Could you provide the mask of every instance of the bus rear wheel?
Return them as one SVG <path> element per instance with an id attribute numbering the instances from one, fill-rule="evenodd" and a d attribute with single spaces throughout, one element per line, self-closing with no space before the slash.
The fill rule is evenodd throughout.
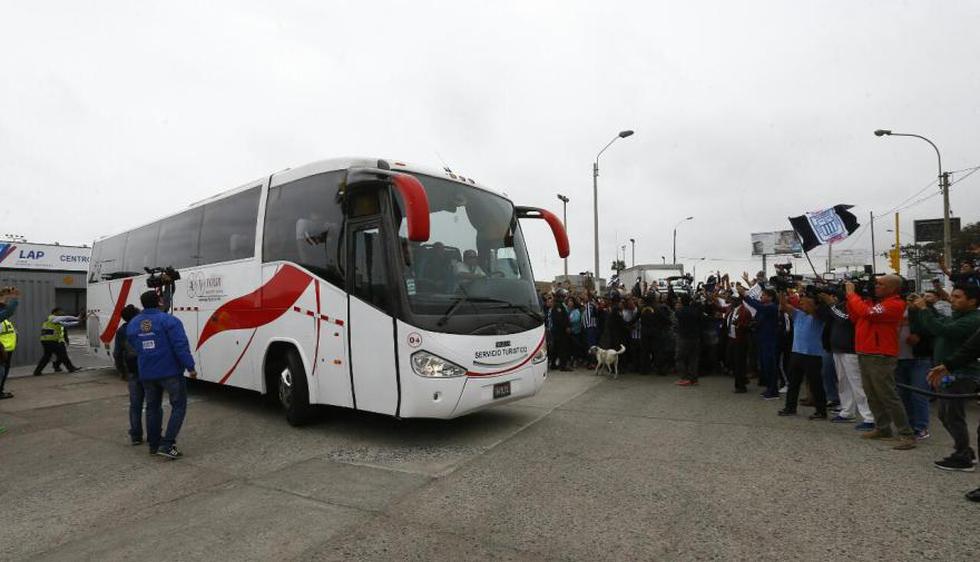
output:
<path id="1" fill-rule="evenodd" d="M 304 367 L 298 354 L 294 349 L 290 349 L 284 355 L 275 372 L 277 383 L 277 394 L 280 405 L 285 411 L 287 422 L 294 426 L 300 426 L 309 422 L 312 417 L 313 409 L 309 402 L 309 392 Z"/>

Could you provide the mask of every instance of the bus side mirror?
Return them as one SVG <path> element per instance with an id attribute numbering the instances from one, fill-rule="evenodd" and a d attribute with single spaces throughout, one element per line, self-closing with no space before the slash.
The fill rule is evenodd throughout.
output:
<path id="1" fill-rule="evenodd" d="M 546 221 L 551 229 L 558 248 L 559 257 L 565 258 L 569 255 L 570 251 L 569 243 L 566 231 L 560 219 L 548 210 L 532 207 L 525 207 L 519 206 L 514 209 L 518 218 L 523 218 L 542 219 Z"/>
<path id="2" fill-rule="evenodd" d="M 392 175 L 392 183 L 404 201 L 408 240 L 415 242 L 427 242 L 430 236 L 429 209 L 428 199 L 424 188 L 420 181 L 412 175 L 397 173 Z"/>

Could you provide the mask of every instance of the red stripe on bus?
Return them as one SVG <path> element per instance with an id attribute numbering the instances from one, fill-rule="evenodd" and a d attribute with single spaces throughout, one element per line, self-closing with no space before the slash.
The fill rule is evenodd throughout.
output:
<path id="1" fill-rule="evenodd" d="M 122 311 L 125 306 L 133 281 L 132 277 L 123 281 L 119 296 L 114 306 L 113 312 L 104 331 L 100 336 L 100 340 L 106 345 L 113 340 L 117 332 Z"/>
<path id="2" fill-rule="evenodd" d="M 541 348 L 545 340 L 543 335 L 542 339 L 532 353 L 518 365 L 499 371 L 485 373 L 469 371 L 465 375 L 469 377 L 477 377 L 497 375 L 504 374 L 519 369 L 532 359 Z"/>
<path id="3" fill-rule="evenodd" d="M 251 336 L 243 350 L 235 362 L 225 375 L 219 380 L 219 384 L 224 384 L 227 380 L 232 374 L 237 367 L 244 356 L 253 340 L 256 333 L 258 332 L 256 328 Z"/>
<path id="4" fill-rule="evenodd" d="M 310 275 L 290 265 L 284 265 L 266 284 L 251 293 L 235 299 L 219 307 L 209 318 L 201 332 L 197 347 L 199 349 L 209 339 L 219 333 L 229 330 L 256 328 L 276 320 L 289 309 L 294 307 L 295 303 L 305 291 L 313 279 Z"/>

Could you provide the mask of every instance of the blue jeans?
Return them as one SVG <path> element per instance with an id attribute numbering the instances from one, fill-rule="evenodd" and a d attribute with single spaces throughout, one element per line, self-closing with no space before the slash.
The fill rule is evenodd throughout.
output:
<path id="1" fill-rule="evenodd" d="M 130 428 L 130 435 L 132 439 L 143 439 L 143 431 L 142 416 L 145 397 L 145 392 L 142 382 L 138 379 L 138 375 L 130 373 L 128 376 L 128 381 L 130 404 L 129 412 Z"/>
<path id="2" fill-rule="evenodd" d="M 917 358 L 913 359 L 898 359 L 895 375 L 896 382 L 904 384 L 925 390 L 931 390 L 925 378 L 932 366 L 931 360 L 924 358 Z M 928 397 L 902 388 L 897 388 L 898 393 L 903 403 L 909 419 L 909 423 L 916 432 L 928 429 L 930 412 Z"/>
<path id="3" fill-rule="evenodd" d="M 142 380 L 146 399 L 146 412 L 147 440 L 150 450 L 166 449 L 175 444 L 177 436 L 181 428 L 186 412 L 187 399 L 186 384 L 182 375 L 160 379 Z M 171 412 L 165 434 L 161 440 L 162 412 L 162 398 L 165 390 L 171 406 Z"/>
<path id="4" fill-rule="evenodd" d="M 822 372 L 821 370 L 823 384 L 827 402 L 833 402 L 840 403 L 840 399 L 838 389 L 838 382 L 833 353 L 828 351 L 824 351 L 822 361 Z"/>

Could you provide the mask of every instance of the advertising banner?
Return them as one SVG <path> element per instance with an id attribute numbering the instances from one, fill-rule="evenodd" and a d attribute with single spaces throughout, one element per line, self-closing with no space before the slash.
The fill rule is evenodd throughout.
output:
<path id="1" fill-rule="evenodd" d="M 793 229 L 780 231 L 756 233 L 751 234 L 752 250 L 752 256 L 771 255 L 781 255 L 790 254 L 799 256 L 802 251 L 802 247 Z"/>
<path id="2" fill-rule="evenodd" d="M 87 271 L 91 255 L 91 248 L 14 242 L 0 242 L 0 269 L 18 269 L 64 271 Z"/>

